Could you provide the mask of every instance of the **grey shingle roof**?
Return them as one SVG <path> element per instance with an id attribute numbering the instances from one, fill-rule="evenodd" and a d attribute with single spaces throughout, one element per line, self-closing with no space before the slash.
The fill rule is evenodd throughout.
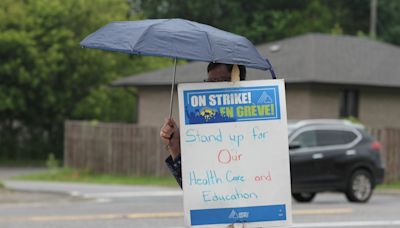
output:
<path id="1" fill-rule="evenodd" d="M 268 57 L 271 63 L 274 68 L 278 78 L 284 78 L 287 83 L 319 83 L 380 86 L 396 87 L 400 87 L 400 48 L 396 46 L 364 38 L 339 35 L 310 34 L 299 36 L 261 45 L 256 47 L 262 55 Z M 114 81 L 111 85 L 118 86 L 139 86 L 170 85 L 173 71 L 173 67 L 160 70 L 127 77 Z M 206 70 L 207 63 L 196 62 L 177 66 L 177 82 L 200 82 L 207 77 Z M 269 72 L 251 69 L 247 69 L 247 78 L 251 80 L 264 79 L 271 79 Z"/>

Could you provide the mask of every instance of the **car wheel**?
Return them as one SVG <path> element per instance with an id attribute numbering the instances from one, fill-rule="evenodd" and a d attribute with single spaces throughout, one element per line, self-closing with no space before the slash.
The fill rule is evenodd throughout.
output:
<path id="1" fill-rule="evenodd" d="M 292 193 L 292 197 L 298 202 L 311 202 L 314 198 L 316 195 L 316 193 L 312 192 L 302 192 L 300 193 Z"/>
<path id="2" fill-rule="evenodd" d="M 346 195 L 347 199 L 351 202 L 356 202 L 363 203 L 367 202 L 370 198 L 372 194 L 373 190 L 373 182 L 371 174 L 368 171 L 364 170 L 356 170 L 352 175 L 350 181 L 349 179 Z"/>

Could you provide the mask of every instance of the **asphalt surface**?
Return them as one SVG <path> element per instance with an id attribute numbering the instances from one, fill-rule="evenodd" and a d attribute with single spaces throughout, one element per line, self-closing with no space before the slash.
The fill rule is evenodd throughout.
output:
<path id="1" fill-rule="evenodd" d="M 5 184 L 10 189 L 8 195 L 19 194 L 19 202 L 10 202 L 0 201 L 0 228 L 44 228 L 48 227 L 63 228 L 71 227 L 84 228 L 127 227 L 161 227 L 172 228 L 183 227 L 183 215 L 182 194 L 179 188 L 173 188 L 141 186 L 118 186 L 100 185 L 13 181 L 5 180 Z M 319 194 L 312 203 L 300 204 L 293 201 L 293 227 L 364 227 L 368 228 L 389 227 L 400 227 L 400 194 L 396 191 L 391 193 L 375 193 L 368 204 L 360 204 L 348 203 L 343 194 Z M 7 198 L 5 193 L 0 190 L 1 197 Z"/>

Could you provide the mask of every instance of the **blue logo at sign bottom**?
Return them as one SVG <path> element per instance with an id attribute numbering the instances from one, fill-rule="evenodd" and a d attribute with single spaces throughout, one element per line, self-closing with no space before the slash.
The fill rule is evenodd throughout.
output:
<path id="1" fill-rule="evenodd" d="M 258 222 L 273 221 L 286 220 L 286 210 L 285 205 L 271 205 L 267 206 L 256 206 L 250 207 L 228 208 L 203 209 L 201 210 L 190 210 L 191 221 L 191 225 L 198 225 L 221 224 L 243 223 L 248 222 Z"/>

